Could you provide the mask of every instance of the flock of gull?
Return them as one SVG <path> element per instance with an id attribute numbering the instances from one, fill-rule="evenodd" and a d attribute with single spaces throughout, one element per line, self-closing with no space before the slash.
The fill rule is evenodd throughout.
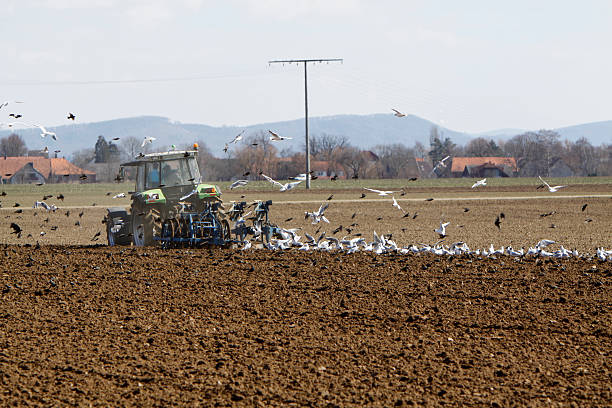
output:
<path id="1" fill-rule="evenodd" d="M 425 244 L 412 245 L 400 247 L 391 239 L 374 231 L 373 240 L 369 242 L 361 237 L 352 238 L 344 237 L 340 239 L 329 236 L 324 232 L 316 238 L 307 233 L 303 233 L 305 240 L 298 233 L 299 229 L 281 229 L 282 239 L 272 239 L 263 246 L 270 250 L 285 250 L 294 248 L 303 251 L 335 251 L 350 254 L 358 252 L 371 252 L 377 254 L 395 253 L 400 254 L 412 254 L 429 253 L 442 256 L 458 256 L 465 255 L 470 256 L 493 257 L 503 256 L 516 257 L 534 257 L 563 259 L 572 258 L 592 258 L 593 254 L 581 254 L 576 250 L 568 250 L 561 245 L 559 249 L 554 251 L 545 250 L 549 245 L 557 243 L 555 241 L 544 239 L 527 249 L 522 248 L 516 249 L 511 246 L 496 248 L 491 244 L 488 249 L 470 249 L 465 242 L 455 242 L 449 245 L 442 244 L 439 242 L 433 245 Z M 606 250 L 602 248 L 597 248 L 595 256 L 598 260 L 612 262 L 612 250 Z M 242 249 L 243 251 L 252 247 L 251 241 L 247 241 Z"/>
<path id="2" fill-rule="evenodd" d="M 433 245 L 421 244 L 400 247 L 391 239 L 391 235 L 378 235 L 374 230 L 373 241 L 368 242 L 360 236 L 352 238 L 346 237 L 339 239 L 322 233 L 316 239 L 304 231 L 304 239 L 297 233 L 301 228 L 288 229 L 280 228 L 281 239 L 272 239 L 264 246 L 271 250 L 282 250 L 294 248 L 303 251 L 340 251 L 348 254 L 361 251 L 379 254 L 389 253 L 410 254 L 429 253 L 446 256 L 457 255 L 469 255 L 489 257 L 502 255 L 514 257 L 593 258 L 591 254 L 580 254 L 575 250 L 568 250 L 562 246 L 553 252 L 545 249 L 555 241 L 545 239 L 538 242 L 534 247 L 514 249 L 511 245 L 495 249 L 491 243 L 490 248 L 471 250 L 465 242 L 455 242 L 449 245 L 442 243 L 447 236 L 446 229 L 451 223 L 440 221 L 440 226 L 433 230 L 441 240 Z M 317 178 L 311 172 L 289 178 L 295 180 L 283 184 L 260 172 L 259 176 L 279 188 L 280 192 L 290 191 L 309 178 L 313 180 Z M 317 211 L 305 212 L 305 220 L 310 219 L 314 225 L 320 222 L 330 223 L 324 214 L 330 203 L 323 203 Z M 402 212 L 406 218 L 409 214 L 402 209 L 395 197 L 399 193 L 404 196 L 404 191 L 392 191 L 363 188 L 382 197 L 391 197 L 393 206 Z M 41 125 L 15 121 L 1 124 L 10 127 L 21 125 L 40 128 L 42 138 L 49 136 L 56 141 L 58 136 Z M 612 261 L 612 250 L 597 248 L 595 257 L 601 261 Z M 33 208 L 54 212 L 60 208 L 55 205 L 46 203 L 43 197 L 43 201 L 35 201 Z M 549 192 L 555 193 L 566 185 L 552 186 L 539 176 L 542 183 L 538 188 L 548 188 Z M 270 141 L 276 142 L 292 139 L 268 130 Z M 246 179 L 238 179 L 229 186 L 231 190 L 246 186 L 250 181 Z M 244 130 L 227 143 L 223 149 L 226 153 L 230 144 L 236 144 L 243 139 Z M 446 162 L 451 156 L 445 156 L 434 165 L 432 172 L 446 167 Z M 487 186 L 487 178 L 475 182 L 471 187 L 473 189 Z M 155 137 L 145 136 L 141 145 L 143 147 L 156 141 Z M 17 224 L 11 223 L 12 232 L 20 235 L 22 231 Z M 505 217 L 502 212 L 496 219 L 494 224 L 499 230 L 501 221 Z M 0 103 L 0 109 L 13 104 L 24 103 L 19 101 Z M 236 220 L 235 228 L 244 222 L 245 215 Z M 405 117 L 406 115 L 393 108 L 395 117 Z M 12 113 L 8 116 L 19 120 L 23 115 Z M 114 199 L 127 197 L 124 192 L 111 197 Z M 250 241 L 246 241 L 243 250 L 253 247 Z M 74 121 L 76 117 L 73 113 L 69 113 L 67 119 Z M 365 198 L 366 194 L 362 193 L 360 198 Z M 243 176 L 247 176 L 251 173 L 247 171 Z M 97 232 L 95 239 L 101 234 Z M 327 199 L 332 200 L 333 194 Z M 582 212 L 587 207 L 585 203 Z M 412 177 L 410 181 L 417 180 Z"/>

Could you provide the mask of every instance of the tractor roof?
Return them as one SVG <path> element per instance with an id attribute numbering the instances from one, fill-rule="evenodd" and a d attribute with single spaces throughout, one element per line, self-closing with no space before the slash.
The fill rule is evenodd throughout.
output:
<path id="1" fill-rule="evenodd" d="M 192 157 L 197 155 L 197 150 L 191 150 L 189 151 L 172 151 L 155 153 L 151 153 L 137 156 L 134 161 L 123 163 L 120 165 L 125 167 L 130 166 L 137 166 L 145 162 L 151 162 L 172 160 L 182 158 L 188 157 Z"/>

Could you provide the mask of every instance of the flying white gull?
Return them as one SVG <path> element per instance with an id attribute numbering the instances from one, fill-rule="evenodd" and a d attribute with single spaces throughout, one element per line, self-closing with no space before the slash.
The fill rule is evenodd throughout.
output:
<path id="1" fill-rule="evenodd" d="M 151 143 L 157 139 L 155 137 L 145 136 L 141 145 L 141 147 L 144 147 L 147 143 Z"/>
<path id="2" fill-rule="evenodd" d="M 309 218 L 309 217 L 313 219 L 312 224 L 316 224 L 322 221 L 329 223 L 329 221 L 324 215 L 324 213 L 329 206 L 329 204 L 327 203 L 322 203 L 318 211 L 314 212 L 305 212 L 305 219 Z"/>
<path id="3" fill-rule="evenodd" d="M 286 137 L 280 136 L 277 134 L 269 130 L 267 131 L 271 134 L 270 139 L 272 141 L 280 141 L 292 139 L 291 137 Z"/>
<path id="4" fill-rule="evenodd" d="M 234 144 L 242 140 L 243 136 L 244 130 L 239 133 L 239 134 L 234 137 L 235 138 L 228 143 L 234 143 Z"/>
<path id="5" fill-rule="evenodd" d="M 373 189 L 367 188 L 363 188 L 365 189 L 376 193 L 380 196 L 386 196 L 390 195 L 394 193 L 399 193 L 399 191 L 384 191 Z"/>
<path id="6" fill-rule="evenodd" d="M 50 205 L 46 203 L 43 201 L 36 201 L 33 206 L 34 209 L 38 208 L 42 208 L 41 207 L 48 211 L 55 211 L 59 208 L 58 207 L 52 204 Z"/>
<path id="7" fill-rule="evenodd" d="M 440 227 L 434 230 L 440 237 L 440 238 L 444 238 L 446 235 L 446 228 L 449 224 L 450 226 L 450 222 L 445 223 L 441 222 L 440 223 Z"/>
<path id="8" fill-rule="evenodd" d="M 112 197 L 113 199 L 122 198 L 126 197 L 126 194 L 124 193 L 120 193 Z"/>
<path id="9" fill-rule="evenodd" d="M 232 190 L 235 188 L 242 187 L 248 184 L 249 181 L 247 180 L 238 180 L 236 181 L 230 185 L 230 189 Z"/>
<path id="10" fill-rule="evenodd" d="M 294 188 L 303 181 L 290 182 L 285 184 L 283 184 L 274 180 L 270 177 L 262 173 L 261 176 L 271 183 L 280 187 L 280 192 L 283 192 L 288 191 Z"/>
<path id="11" fill-rule="evenodd" d="M 475 182 L 472 186 L 471 189 L 481 186 L 486 186 L 486 180 L 487 180 L 486 178 Z"/>
<path id="12" fill-rule="evenodd" d="M 551 193 L 557 192 L 558 190 L 562 188 L 567 187 L 567 185 L 563 185 L 553 186 L 552 187 L 545 181 L 539 176 L 538 176 L 541 181 L 546 185 Z"/>
<path id="13" fill-rule="evenodd" d="M 445 161 L 449 159 L 450 157 L 451 156 L 446 156 L 446 157 L 439 161 L 434 167 L 431 172 L 432 173 L 433 173 L 440 168 L 445 168 L 446 166 Z"/>
<path id="14" fill-rule="evenodd" d="M 399 209 L 399 210 L 403 212 L 403 210 L 394 197 L 395 196 L 392 196 L 393 202 L 393 207 L 395 207 Z"/>
<path id="15" fill-rule="evenodd" d="M 18 103 L 24 103 L 21 101 L 7 101 L 0 104 L 0 109 L 2 109 L 4 107 L 8 106 L 9 104 Z"/>
<path id="16" fill-rule="evenodd" d="M 47 130 L 44 126 L 35 124 L 33 125 L 37 127 L 41 130 L 41 132 L 40 136 L 43 138 L 47 136 L 50 136 L 54 139 L 52 140 L 57 140 L 56 133 L 48 131 Z"/>

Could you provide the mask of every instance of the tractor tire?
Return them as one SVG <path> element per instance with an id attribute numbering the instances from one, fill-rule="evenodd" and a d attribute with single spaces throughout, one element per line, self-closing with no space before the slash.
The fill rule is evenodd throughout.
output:
<path id="1" fill-rule="evenodd" d="M 131 224 L 132 230 L 132 241 L 135 246 L 154 246 L 159 245 L 159 241 L 154 240 L 155 234 L 160 235 L 161 233 L 161 220 L 159 217 L 160 214 L 158 210 L 154 209 L 149 209 L 143 212 L 134 211 L 132 214 L 132 220 Z"/>
<path id="2" fill-rule="evenodd" d="M 107 214 L 105 218 L 108 245 L 113 246 L 117 245 L 122 246 L 129 246 L 132 241 L 130 235 L 130 218 L 127 211 L 124 208 L 118 207 L 107 208 Z M 121 225 L 120 229 L 114 233 L 112 229 L 117 225 Z"/>
<path id="3" fill-rule="evenodd" d="M 230 226 L 228 221 L 224 219 L 224 220 L 221 221 L 221 236 L 224 242 L 225 241 L 229 241 L 231 238 L 231 231 Z"/>

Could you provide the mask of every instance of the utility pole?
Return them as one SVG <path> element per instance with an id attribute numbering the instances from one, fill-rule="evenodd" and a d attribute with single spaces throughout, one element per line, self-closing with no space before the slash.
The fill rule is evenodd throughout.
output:
<path id="1" fill-rule="evenodd" d="M 305 141 L 306 173 L 306 188 L 310 190 L 310 177 L 311 179 L 310 170 L 310 143 L 309 139 L 308 116 L 308 103 L 307 80 L 307 63 L 339 62 L 343 62 L 343 59 L 299 59 L 297 60 L 277 60 L 269 61 L 269 64 L 278 63 L 289 63 L 287 64 L 296 63 L 303 63 L 304 69 L 304 79 L 305 113 Z"/>

